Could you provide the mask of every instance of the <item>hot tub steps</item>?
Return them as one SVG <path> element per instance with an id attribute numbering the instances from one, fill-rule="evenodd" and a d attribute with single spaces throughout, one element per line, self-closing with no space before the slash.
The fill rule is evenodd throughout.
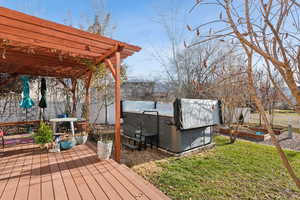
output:
<path id="1" fill-rule="evenodd" d="M 123 137 L 122 144 L 123 146 L 132 150 L 141 150 L 143 145 L 143 141 L 139 138 L 133 137 L 131 137 L 127 135 L 122 134 L 122 139 Z"/>
<path id="2" fill-rule="evenodd" d="M 122 145 L 127 148 L 133 150 L 139 150 L 139 147 L 138 146 L 126 143 L 123 143 Z"/>

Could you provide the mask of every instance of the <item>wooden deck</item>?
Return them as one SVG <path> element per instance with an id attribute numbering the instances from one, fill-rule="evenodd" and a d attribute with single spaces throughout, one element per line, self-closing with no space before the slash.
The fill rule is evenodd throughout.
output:
<path id="1" fill-rule="evenodd" d="M 4 153 L 1 153 L 0 168 L 0 200 L 35 200 L 39 199 L 46 200 L 50 199 L 61 200 L 74 200 L 85 199 L 89 200 L 96 199 L 106 200 L 110 199 L 117 200 L 121 199 L 126 200 L 139 199 L 150 200 L 169 199 L 163 193 L 125 166 L 119 164 L 112 160 L 104 161 L 100 161 L 97 157 L 93 147 L 90 145 L 79 145 L 70 150 L 65 151 L 58 153 L 51 153 L 43 152 L 35 145 L 29 143 L 24 145 L 17 145 L 13 147 L 6 148 Z"/>

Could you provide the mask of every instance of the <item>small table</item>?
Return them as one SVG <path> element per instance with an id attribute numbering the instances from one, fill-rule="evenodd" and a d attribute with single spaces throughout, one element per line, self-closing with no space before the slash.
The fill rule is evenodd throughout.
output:
<path id="1" fill-rule="evenodd" d="M 78 118 L 56 118 L 48 120 L 53 123 L 53 131 L 55 135 L 56 131 L 56 123 L 59 122 L 70 122 L 72 135 L 73 137 L 75 136 L 74 123 L 75 122 L 79 120 Z"/>

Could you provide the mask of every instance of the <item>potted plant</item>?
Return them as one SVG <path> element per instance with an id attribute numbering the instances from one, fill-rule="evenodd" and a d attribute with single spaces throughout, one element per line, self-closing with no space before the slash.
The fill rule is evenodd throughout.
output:
<path id="1" fill-rule="evenodd" d="M 112 139 L 103 139 L 101 136 L 99 141 L 98 139 L 97 146 L 97 152 L 99 159 L 104 160 L 106 160 L 110 158 L 113 146 L 113 142 Z"/>
<path id="2" fill-rule="evenodd" d="M 75 124 L 76 130 L 80 133 L 75 134 L 75 136 L 76 144 L 78 145 L 86 143 L 87 139 L 88 139 L 88 135 L 87 133 L 88 129 L 88 125 L 87 121 L 83 120 L 81 121 L 77 121 Z"/>
<path id="3" fill-rule="evenodd" d="M 76 142 L 77 145 L 84 144 L 85 144 L 88 138 L 88 134 L 84 131 L 80 131 L 82 132 L 75 134 L 75 138 Z"/>
<path id="4" fill-rule="evenodd" d="M 37 131 L 33 136 L 36 144 L 39 144 L 41 149 L 48 148 L 48 144 L 52 142 L 53 142 L 53 132 L 52 128 L 45 123 L 43 122 L 42 121 Z"/>

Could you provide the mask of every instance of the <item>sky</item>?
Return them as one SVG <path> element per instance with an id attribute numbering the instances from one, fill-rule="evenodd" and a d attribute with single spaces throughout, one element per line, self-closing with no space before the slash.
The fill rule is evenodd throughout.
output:
<path id="1" fill-rule="evenodd" d="M 98 0 L 0 0 L 0 6 L 16 10 L 59 23 L 78 27 L 80 25 L 86 26 L 91 23 L 95 15 L 102 8 L 111 13 L 111 24 L 116 28 L 112 31 L 111 38 L 140 46 L 142 50 L 124 61 L 129 66 L 128 73 L 129 78 L 134 79 L 154 79 L 158 77 L 163 78 L 165 73 L 165 69 L 161 62 L 157 57 L 162 57 L 166 64 L 169 53 L 170 43 L 165 30 L 161 23 L 161 16 L 172 14 L 175 9 L 178 10 L 178 13 L 176 26 L 180 28 L 183 40 L 191 37 L 192 33 L 188 32 L 185 27 L 186 23 L 193 24 L 197 24 L 200 19 L 199 15 L 192 14 L 188 14 L 188 10 L 193 6 L 194 0 L 106 0 L 104 6 L 100 4 Z M 207 17 L 207 10 L 202 13 L 202 19 Z"/>

